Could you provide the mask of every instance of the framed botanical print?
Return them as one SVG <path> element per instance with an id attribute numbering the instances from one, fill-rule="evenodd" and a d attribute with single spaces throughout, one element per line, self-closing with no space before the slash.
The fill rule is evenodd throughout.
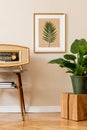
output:
<path id="1" fill-rule="evenodd" d="M 34 13 L 34 52 L 36 53 L 53 52 L 65 52 L 65 14 L 63 13 Z"/>

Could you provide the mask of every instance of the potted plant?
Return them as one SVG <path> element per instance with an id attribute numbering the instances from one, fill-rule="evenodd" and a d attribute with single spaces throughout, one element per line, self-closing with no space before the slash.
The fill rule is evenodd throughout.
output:
<path id="1" fill-rule="evenodd" d="M 70 51 L 72 53 L 68 54 L 64 54 L 63 58 L 60 58 L 54 59 L 48 62 L 52 64 L 58 64 L 60 67 L 65 68 L 63 67 L 67 68 L 67 72 L 66 70 L 67 73 L 72 73 L 71 78 L 72 83 L 73 87 L 73 90 L 75 94 L 86 94 L 87 92 L 87 41 L 85 39 L 81 39 L 79 40 L 77 39 L 71 44 Z"/>

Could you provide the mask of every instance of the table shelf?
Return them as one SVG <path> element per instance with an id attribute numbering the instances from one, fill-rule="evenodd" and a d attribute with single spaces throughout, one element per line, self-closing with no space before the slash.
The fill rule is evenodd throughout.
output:
<path id="1" fill-rule="evenodd" d="M 20 68 L 19 69 L 15 68 L 17 69 L 13 68 L 9 69 L 11 68 L 3 68 L 5 69 L 1 68 L 0 69 L 0 73 L 11 73 L 15 74 L 17 78 L 17 82 L 16 87 L 5 87 L 7 88 L 3 87 L 5 88 L 1 87 L 3 88 L 0 87 L 0 89 L 17 89 L 18 93 L 20 106 L 22 118 L 23 122 L 25 119 L 25 112 L 26 114 L 25 107 L 24 96 L 22 84 L 21 73 L 25 71 L 24 70 Z"/>

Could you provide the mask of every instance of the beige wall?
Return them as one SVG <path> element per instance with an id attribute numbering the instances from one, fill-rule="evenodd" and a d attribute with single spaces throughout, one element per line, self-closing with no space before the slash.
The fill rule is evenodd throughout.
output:
<path id="1" fill-rule="evenodd" d="M 24 67 L 28 68 L 28 71 L 23 74 L 22 74 L 24 90 L 25 98 L 27 107 L 30 103 L 31 106 L 56 106 L 60 105 L 60 94 L 65 91 L 72 91 L 72 88 L 69 74 L 66 74 L 64 68 L 63 70 L 56 65 L 54 65 L 48 64 L 48 61 L 54 58 L 56 58 L 61 56 L 63 55 L 59 53 L 53 54 L 55 53 L 49 54 L 35 54 L 33 51 L 33 45 L 34 47 L 33 39 L 34 31 L 33 26 L 34 28 L 33 21 L 33 13 L 46 13 L 65 13 L 67 14 L 66 19 L 66 50 L 68 53 L 71 42 L 76 38 L 87 38 L 87 0 L 0 0 L 0 43 L 9 43 L 13 44 L 22 45 L 29 47 L 31 51 L 31 63 Z M 14 106 L 18 105 L 17 94 L 15 89 L 14 93 L 13 90 L 1 90 L 0 93 L 0 105 L 2 106 L 6 105 L 9 106 L 14 105 Z M 7 80 L 6 78 L 12 77 L 11 75 L 7 75 L 5 76 L 1 76 L 0 79 L 4 79 L 3 78 Z M 15 76 L 11 79 L 14 80 Z"/>

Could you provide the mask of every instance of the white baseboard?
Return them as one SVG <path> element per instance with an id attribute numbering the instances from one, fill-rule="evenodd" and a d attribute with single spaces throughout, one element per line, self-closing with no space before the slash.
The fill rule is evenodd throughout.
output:
<path id="1" fill-rule="evenodd" d="M 0 106 L 0 112 L 20 112 L 20 107 L 16 106 Z"/>
<path id="2" fill-rule="evenodd" d="M 60 106 L 30 106 L 29 111 L 30 112 L 60 112 L 61 111 Z"/>
<path id="3" fill-rule="evenodd" d="M 60 106 L 30 106 L 28 110 L 26 111 L 29 112 L 60 112 L 61 110 Z M 18 106 L 0 106 L 0 112 L 20 112 L 20 107 Z"/>

